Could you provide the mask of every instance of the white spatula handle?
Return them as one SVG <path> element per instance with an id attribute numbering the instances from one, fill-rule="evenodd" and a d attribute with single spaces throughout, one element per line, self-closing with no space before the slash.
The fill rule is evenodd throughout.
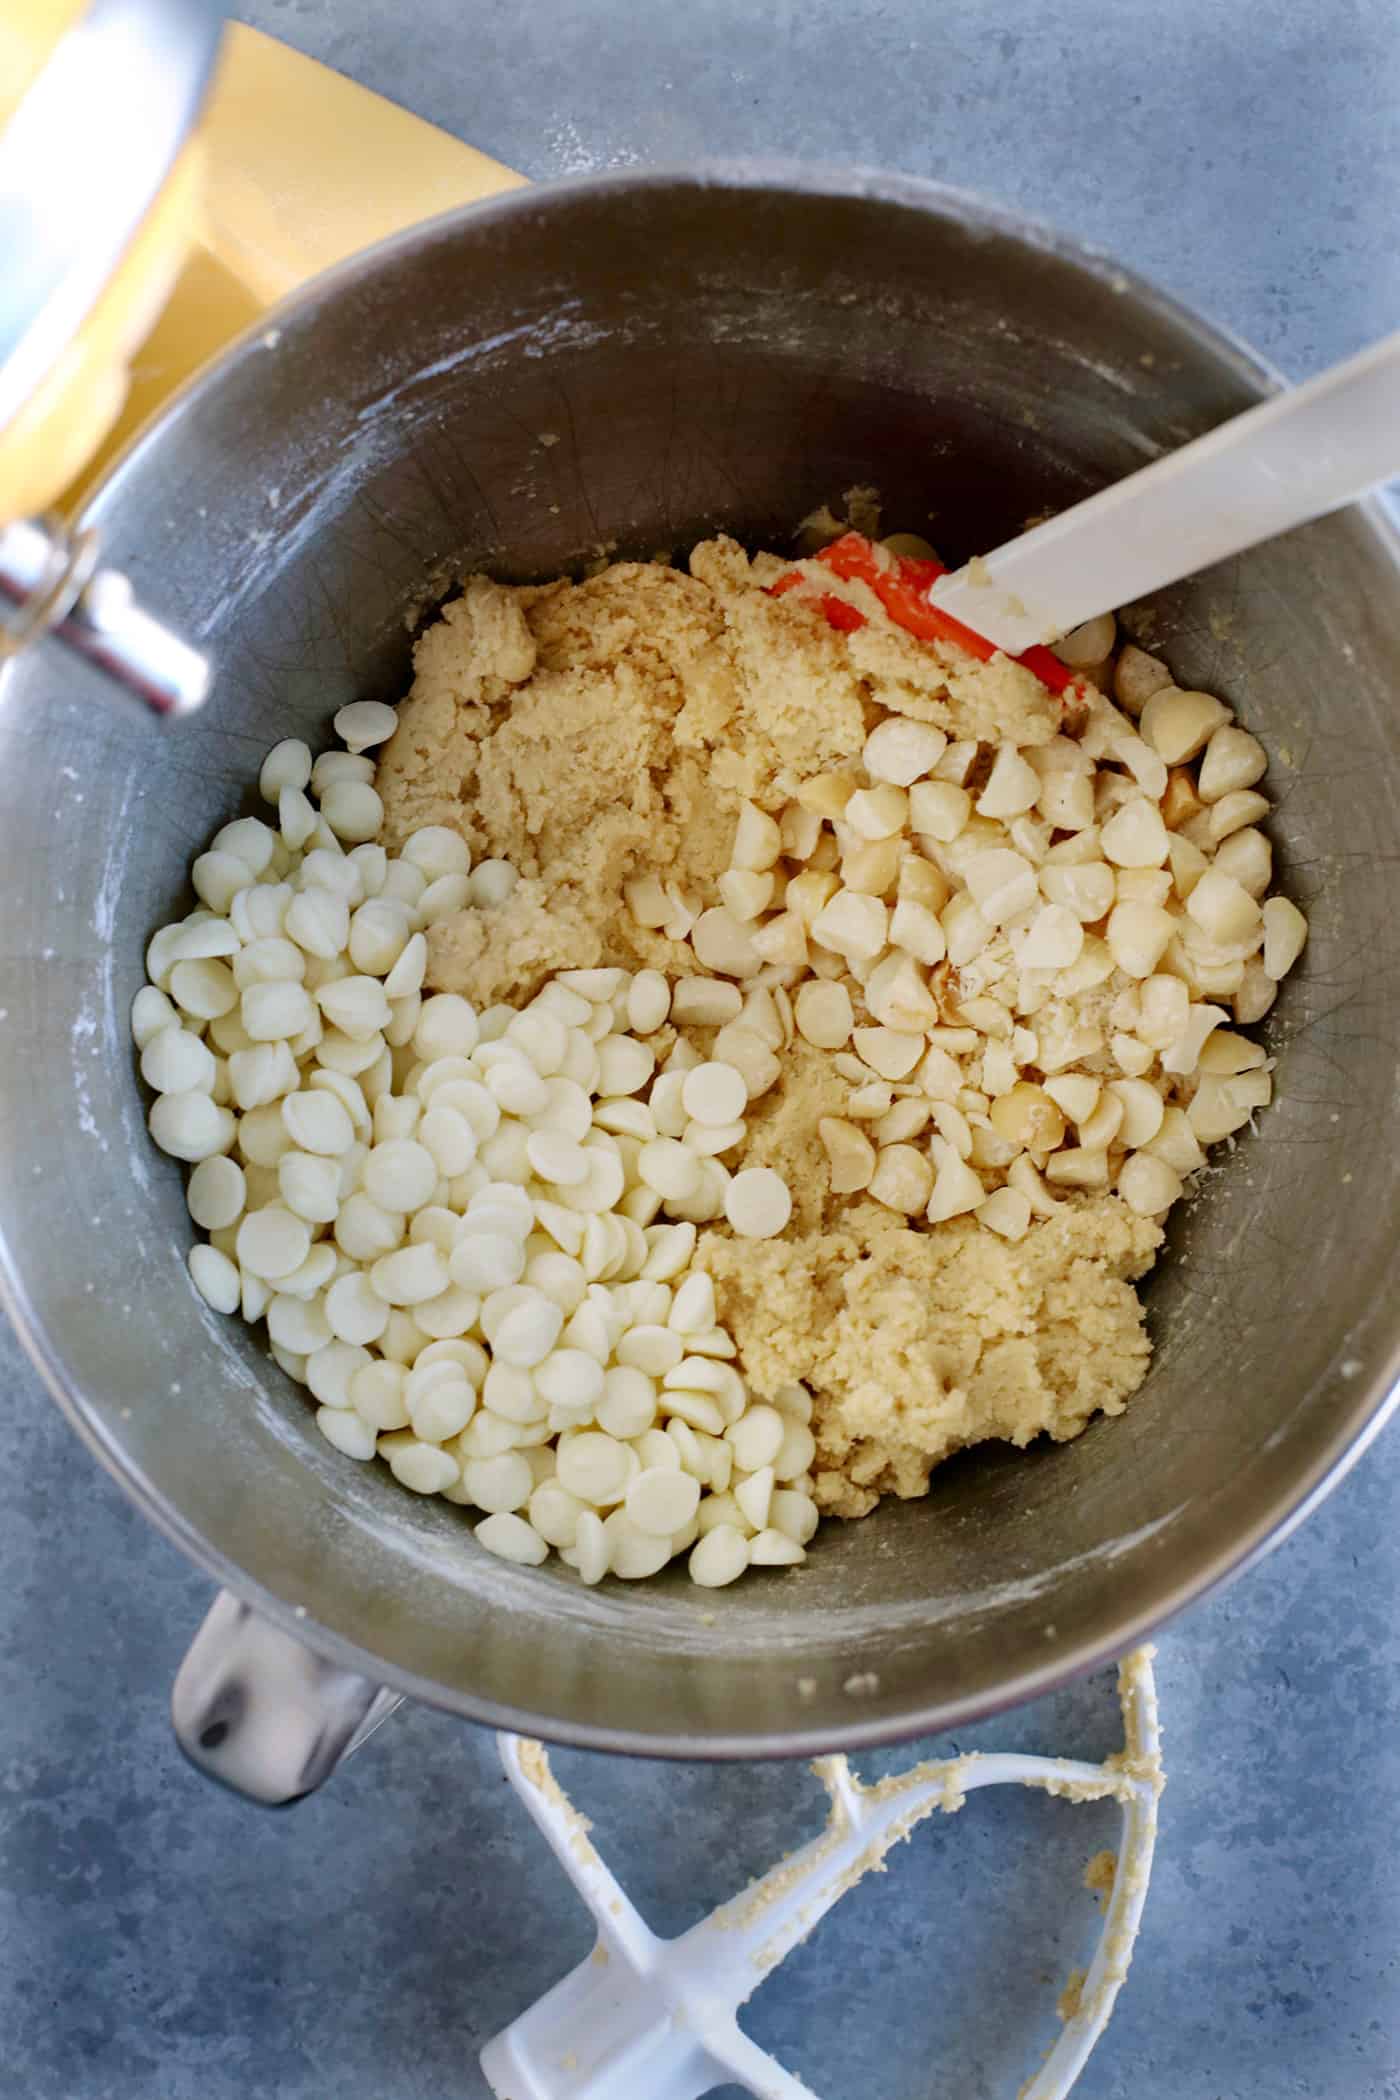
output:
<path id="1" fill-rule="evenodd" d="M 983 557 L 973 575 L 967 566 L 933 586 L 931 601 L 1012 654 L 1059 635 L 1098 613 L 1131 602 L 1184 576 L 1342 506 L 1400 471 L 1400 333 L 1237 417 Z"/>

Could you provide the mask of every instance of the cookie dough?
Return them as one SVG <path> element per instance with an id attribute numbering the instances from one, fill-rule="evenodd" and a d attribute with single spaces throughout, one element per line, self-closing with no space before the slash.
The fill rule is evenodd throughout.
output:
<path id="1" fill-rule="evenodd" d="M 553 969 L 611 963 L 693 975 L 693 949 L 636 923 L 622 896 L 625 882 L 652 873 L 703 909 L 728 863 L 741 799 L 776 813 L 806 779 L 858 758 L 870 729 L 888 712 L 935 724 L 953 739 L 1036 747 L 1059 730 L 1054 699 L 1028 671 L 1000 657 L 987 664 L 901 633 L 859 583 L 839 587 L 868 617 L 859 632 L 839 634 L 792 598 L 765 594 L 788 564 L 719 538 L 696 547 L 686 572 L 656 564 L 617 564 L 583 581 L 510 588 L 476 576 L 416 644 L 415 679 L 377 773 L 391 848 L 425 824 L 454 828 L 478 858 L 507 859 L 522 876 L 512 899 L 490 915 L 468 909 L 430 929 L 428 983 L 485 1006 L 526 1001 Z M 1145 1374 L 1150 1350 L 1132 1281 L 1150 1267 L 1162 1233 L 1113 1194 L 1075 1194 L 1013 1245 L 966 1217 L 910 1227 L 869 1197 L 833 1195 L 818 1119 L 842 1114 L 847 1089 L 828 1055 L 796 1038 L 779 1051 L 781 1079 L 753 1104 L 741 1165 L 777 1167 L 794 1196 L 793 1223 L 780 1239 L 753 1243 L 714 1225 L 701 1233 L 696 1262 L 714 1276 L 719 1308 L 755 1394 L 801 1379 L 813 1394 L 816 1498 L 827 1511 L 858 1517 L 883 1494 L 921 1495 L 934 1464 L 980 1439 L 1072 1438 L 1097 1411 L 1120 1412 Z M 684 1030 L 704 1055 L 713 1031 Z"/>

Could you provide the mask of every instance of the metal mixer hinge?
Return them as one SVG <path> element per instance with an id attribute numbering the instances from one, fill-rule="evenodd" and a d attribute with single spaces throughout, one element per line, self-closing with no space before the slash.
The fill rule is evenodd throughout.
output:
<path id="1" fill-rule="evenodd" d="M 194 712 L 205 700 L 211 677 L 209 659 L 179 639 L 140 607 L 125 576 L 97 568 L 98 536 L 93 529 L 71 529 L 53 516 L 41 520 L 22 520 L 0 528 L 0 663 L 49 634 L 62 642 L 156 713 L 169 718 Z"/>

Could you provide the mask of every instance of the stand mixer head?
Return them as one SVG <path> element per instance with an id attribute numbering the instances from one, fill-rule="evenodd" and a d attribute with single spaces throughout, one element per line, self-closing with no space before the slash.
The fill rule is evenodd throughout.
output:
<path id="1" fill-rule="evenodd" d="M 209 662 L 140 607 L 122 576 L 99 568 L 97 536 L 47 511 L 109 433 L 126 397 L 130 359 L 171 291 L 198 224 L 199 147 L 191 141 L 214 69 L 223 18 L 209 0 L 94 0 L 81 11 L 72 0 L 13 0 L 0 30 L 0 119 L 0 248 L 7 260 L 0 292 L 0 662 L 52 634 L 159 715 L 182 715 L 201 705 L 209 686 Z"/>

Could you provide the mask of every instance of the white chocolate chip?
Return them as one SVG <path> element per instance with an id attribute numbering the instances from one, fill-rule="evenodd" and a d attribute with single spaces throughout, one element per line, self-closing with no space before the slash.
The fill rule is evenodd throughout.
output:
<path id="1" fill-rule="evenodd" d="M 352 753 L 360 753 L 386 741 L 393 735 L 397 724 L 397 715 L 393 708 L 378 702 L 362 701 L 349 704 L 337 712 L 333 724 L 336 733 Z"/>
<path id="2" fill-rule="evenodd" d="M 788 1188 L 779 1175 L 770 1168 L 744 1169 L 732 1178 L 724 1193 L 724 1215 L 735 1232 L 746 1238 L 769 1238 L 781 1233 L 789 1221 L 792 1205 Z"/>
<path id="3" fill-rule="evenodd" d="M 732 1065 L 719 1061 L 710 1061 L 700 1065 L 683 1077 L 682 1099 L 687 1115 L 703 1125 L 730 1125 L 743 1116 L 748 1100 L 747 1088 L 741 1073 Z"/>

